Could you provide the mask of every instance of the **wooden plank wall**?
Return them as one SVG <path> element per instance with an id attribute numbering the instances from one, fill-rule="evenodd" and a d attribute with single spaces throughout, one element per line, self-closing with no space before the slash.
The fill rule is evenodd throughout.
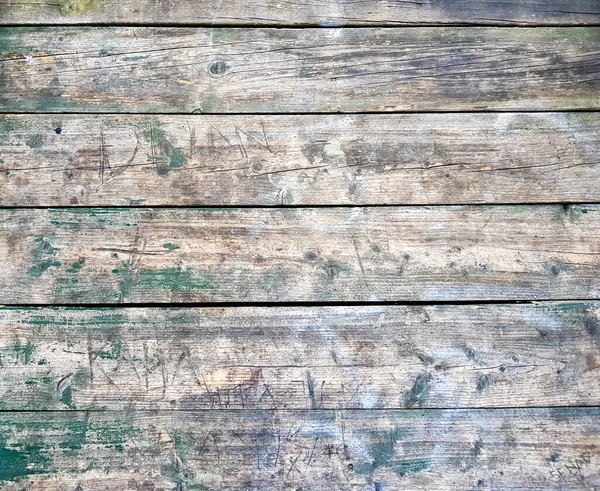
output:
<path id="1" fill-rule="evenodd" d="M 187 0 L 10 0 L 0 6 L 0 490 L 149 491 L 569 490 L 600 489 L 600 2 L 596 0 L 279 1 Z"/>

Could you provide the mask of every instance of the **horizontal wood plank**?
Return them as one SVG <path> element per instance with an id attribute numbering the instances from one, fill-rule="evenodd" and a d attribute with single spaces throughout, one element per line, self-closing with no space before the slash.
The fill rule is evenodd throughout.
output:
<path id="1" fill-rule="evenodd" d="M 233 0 L 180 0 L 174 3 L 163 0 L 68 0 L 31 2 L 26 0 L 14 0 L 0 4 L 0 24 L 138 23 L 151 24 L 270 25 L 404 25 L 435 24 L 535 25 L 544 24 L 579 25 L 600 23 L 600 6 L 596 0 L 554 0 L 549 3 L 543 0 L 508 0 L 501 2 L 490 0 L 439 0 L 428 2 L 382 0 L 370 0 L 355 2 L 336 0 L 314 3 L 304 0 L 293 2 L 283 2 L 279 0 L 265 0 L 261 2 L 240 2 Z"/>
<path id="2" fill-rule="evenodd" d="M 221 209 L 84 208 L 58 209 L 0 209 L 0 257 L 5 258 L 0 283 L 0 304 L 156 302 L 369 301 L 443 301 L 468 300 L 597 299 L 600 294 L 600 205 L 532 205 L 528 206 L 503 206 Z"/>
<path id="3" fill-rule="evenodd" d="M 401 307 L 204 308 L 200 309 L 10 309 L 0 309 L 0 410 L 138 409 L 306 409 L 523 407 L 600 405 L 600 303 L 546 303 L 535 305 L 500 305 Z"/>
<path id="4" fill-rule="evenodd" d="M 62 112 L 271 113 L 359 111 L 513 110 L 600 109 L 600 79 L 597 59 L 600 36 L 599 28 L 455 28 L 247 29 L 213 28 L 38 28 L 0 28 L 0 110 L 6 112 Z"/>
<path id="5" fill-rule="evenodd" d="M 444 114 L 230 116 L 202 115 L 186 116 L 0 115 L 0 204 L 5 206 L 218 205 L 453 204 L 474 203 L 579 202 L 596 201 L 600 196 L 600 113 L 478 113 L 474 114 Z"/>
<path id="6" fill-rule="evenodd" d="M 195 490 L 224 489 L 233 491 L 306 489 L 320 491 L 330 490 L 333 482 L 339 491 L 402 489 L 427 490 L 485 489 L 504 490 L 575 490 L 594 489 L 600 482 L 600 408 L 564 408 L 519 410 L 379 411 L 226 411 L 137 413 L 112 412 L 4 413 L 0 423 L 0 478 L 3 490 L 58 491 L 80 489 L 88 491 L 121 490 Z"/>

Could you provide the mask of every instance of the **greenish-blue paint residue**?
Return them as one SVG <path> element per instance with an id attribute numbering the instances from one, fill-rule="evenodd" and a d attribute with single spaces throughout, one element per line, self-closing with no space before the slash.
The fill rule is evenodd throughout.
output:
<path id="1" fill-rule="evenodd" d="M 401 476 L 410 473 L 415 473 L 420 472 L 429 467 L 431 463 L 429 459 L 405 459 L 401 460 L 394 457 L 396 453 L 396 443 L 408 434 L 406 429 L 396 427 L 389 431 L 378 434 L 378 441 L 369 445 L 368 448 L 369 453 L 372 458 L 372 462 L 359 462 L 353 466 L 354 471 L 360 474 L 372 475 L 377 468 L 389 469 Z"/>
<path id="2" fill-rule="evenodd" d="M 61 263 L 53 259 L 45 259 L 40 261 L 28 270 L 28 274 L 35 277 L 39 277 L 47 270 L 51 267 L 60 267 Z"/>
<path id="3" fill-rule="evenodd" d="M 18 118 L 18 116 L 5 115 L 0 117 L 0 134 L 8 134 L 22 127 L 23 125 L 22 119 Z M 0 51 L 4 52 L 2 54 L 7 54 L 2 45 L 0 40 Z M 6 29 L 11 29 L 9 28 L 3 28 L 3 32 Z M 0 34 L 0 39 L 3 37 Z"/>
<path id="4" fill-rule="evenodd" d="M 32 453 L 34 449 L 30 447 L 23 450 L 17 450 L 6 448 L 4 443 L 0 443 L 0 482 L 12 481 L 20 477 L 47 472 L 45 465 L 49 463 L 49 458 L 39 453 Z M 33 465 L 38 463 L 38 467 Z"/>
<path id="5" fill-rule="evenodd" d="M 131 270 L 128 264 L 123 264 L 122 268 L 116 268 L 112 270 L 112 274 L 122 275 L 122 279 L 119 282 L 119 286 L 122 296 L 128 295 L 134 286 L 152 289 L 164 289 L 172 291 L 203 289 L 215 289 L 216 287 L 211 275 L 197 273 L 192 270 L 179 267 L 175 268 L 165 268 L 158 270 L 147 269 Z"/>
<path id="6" fill-rule="evenodd" d="M 62 264 L 55 258 L 58 249 L 54 248 L 48 240 L 41 236 L 37 236 L 34 241 L 37 245 L 34 249 L 33 253 L 34 259 L 34 265 L 28 270 L 28 274 L 35 277 L 39 277 L 51 267 L 58 267 Z"/>
<path id="7" fill-rule="evenodd" d="M 477 463 L 477 461 L 481 454 L 484 446 L 482 439 L 477 439 L 470 450 L 468 460 L 467 458 L 466 467 L 462 470 L 467 470 L 473 468 Z"/>
<path id="8" fill-rule="evenodd" d="M 80 222 L 68 221 L 64 221 L 52 220 L 49 222 L 53 225 L 60 226 L 80 226 L 81 224 Z"/>
<path id="9" fill-rule="evenodd" d="M 25 442 L 19 435 L 19 428 L 11 422 L 10 418 L 2 418 L 0 421 L 0 482 L 12 481 L 25 476 L 36 474 L 56 472 L 49 457 L 42 446 L 32 444 L 25 439 Z M 8 444 L 9 439 L 18 443 Z"/>
<path id="10" fill-rule="evenodd" d="M 38 149 L 42 147 L 44 141 L 42 136 L 43 135 L 37 134 L 29 136 L 26 140 L 26 143 L 29 148 L 34 149 Z"/>
<path id="11" fill-rule="evenodd" d="M 145 140 L 151 144 L 151 153 L 148 157 L 148 161 L 156 164 L 156 171 L 159 176 L 167 176 L 169 171 L 187 164 L 187 158 L 180 147 L 174 146 L 167 138 L 164 130 L 160 128 L 156 127 L 151 124 L 149 128 L 143 130 L 142 135 Z"/>
<path id="12" fill-rule="evenodd" d="M 214 289 L 216 287 L 211 276 L 206 274 L 198 274 L 189 269 L 183 269 L 179 268 L 165 268 L 158 270 L 144 269 L 138 270 L 139 280 L 139 285 L 143 287 L 155 289 L 167 289 L 173 291 L 201 289 Z"/>
<path id="13" fill-rule="evenodd" d="M 30 340 L 25 345 L 21 344 L 20 340 L 17 338 L 13 346 L 13 350 L 15 353 L 17 360 L 22 361 L 23 364 L 27 365 L 31 363 L 33 354 L 36 348 Z"/>
<path id="14" fill-rule="evenodd" d="M 429 459 L 409 459 L 411 460 L 397 461 L 391 461 L 390 466 L 394 472 L 402 476 L 409 473 L 417 473 L 422 471 L 426 469 L 430 466 L 431 462 Z"/>
<path id="15" fill-rule="evenodd" d="M 557 462 L 559 460 L 560 456 L 558 453 L 553 453 L 550 457 L 546 458 L 546 462 L 553 463 Z"/>
<path id="16" fill-rule="evenodd" d="M 403 400 L 405 407 L 421 407 L 426 401 L 429 395 L 430 387 L 432 376 L 430 373 L 422 373 L 417 376 L 410 390 L 404 394 Z"/>
<path id="17" fill-rule="evenodd" d="M 94 354 L 98 355 L 102 359 L 108 359 L 117 360 L 121 357 L 122 343 L 120 338 L 116 336 L 113 336 L 110 341 L 110 350 L 94 351 Z"/>
<path id="18" fill-rule="evenodd" d="M 62 391 L 60 401 L 68 407 L 72 409 L 76 408 L 75 407 L 73 401 L 73 390 L 71 386 L 69 385 Z"/>
<path id="19" fill-rule="evenodd" d="M 70 268 L 67 269 L 66 272 L 74 274 L 78 273 L 85 263 L 85 258 L 81 257 L 76 263 L 71 264 Z"/>
<path id="20" fill-rule="evenodd" d="M 182 489 L 198 491 L 210 491 L 209 488 L 196 481 L 196 478 L 192 469 L 188 466 L 186 462 L 188 458 L 193 452 L 189 445 L 189 440 L 181 435 L 181 431 L 175 430 L 170 433 L 173 443 L 174 450 L 164 462 L 161 466 L 161 475 L 176 484 L 176 489 Z"/>
<path id="21" fill-rule="evenodd" d="M 85 324 L 91 326 L 100 326 L 105 325 L 122 326 L 129 322 L 127 318 L 121 313 L 116 313 L 109 310 L 108 311 L 99 313 L 99 314 L 92 316 L 89 320 L 85 321 Z"/>
<path id="22" fill-rule="evenodd" d="M 123 61 L 135 61 L 144 60 L 149 58 L 149 55 L 140 55 L 136 56 L 127 56 L 122 58 Z"/>
<path id="23" fill-rule="evenodd" d="M 179 249 L 180 247 L 179 245 L 168 242 L 168 243 L 163 244 L 163 248 L 170 250 L 172 250 Z"/>

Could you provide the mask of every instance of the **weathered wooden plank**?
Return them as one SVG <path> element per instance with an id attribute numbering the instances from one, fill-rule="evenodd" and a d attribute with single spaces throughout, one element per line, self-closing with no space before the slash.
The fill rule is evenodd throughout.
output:
<path id="1" fill-rule="evenodd" d="M 262 2 L 237 2 L 233 0 L 181 0 L 173 3 L 163 0 L 61 0 L 57 1 L 45 0 L 35 3 L 24 0 L 13 0 L 0 5 L 0 24 L 147 23 L 164 24 L 259 25 L 393 25 L 446 24 L 452 23 L 498 25 L 564 24 L 579 25 L 600 23 L 600 5 L 597 0 L 554 0 L 549 3 L 542 0 L 530 0 L 526 2 L 514 0 L 499 2 L 491 0 L 440 0 L 428 2 L 366 0 L 358 2 L 350 2 L 342 0 L 328 0 L 319 4 L 306 1 L 284 2 L 277 0 L 266 0 Z"/>
<path id="2" fill-rule="evenodd" d="M 249 209 L 163 209 L 142 208 L 0 209 L 0 257 L 5 258 L 0 283 L 0 304 L 70 303 L 260 301 L 292 301 L 459 300 L 596 299 L 600 294 L 600 205 L 400 207 Z"/>
<path id="3" fill-rule="evenodd" d="M 480 113 L 463 114 L 227 116 L 182 116 L 0 115 L 0 204 L 7 206 L 121 205 L 134 204 L 159 205 L 396 204 L 434 204 L 596 201 L 600 195 L 600 115 L 596 113 Z"/>
<path id="4" fill-rule="evenodd" d="M 523 410 L 371 411 L 225 411 L 132 413 L 112 412 L 4 413 L 0 425 L 0 478 L 3 490 L 90 490 L 209 490 L 330 490 L 334 484 L 336 490 L 436 489 L 441 491 L 458 489 L 535 490 L 593 489 L 600 484 L 600 411 L 597 407 Z"/>
<path id="5" fill-rule="evenodd" d="M 600 110 L 600 78 L 597 64 L 600 28 L 544 28 L 504 29 L 500 28 L 290 29 L 172 28 L 4 28 L 0 29 L 0 110 L 7 112 L 161 112 L 244 113 L 348 111 L 382 111 L 520 109 L 541 110 L 586 108 Z"/>
<path id="6" fill-rule="evenodd" d="M 600 405 L 600 303 L 547 303 L 535 305 L 500 305 L 404 307 L 230 308 L 176 309 L 0 309 L 0 406 L 1 410 L 108 409 L 323 409 L 428 407 L 433 408 L 506 407 Z"/>

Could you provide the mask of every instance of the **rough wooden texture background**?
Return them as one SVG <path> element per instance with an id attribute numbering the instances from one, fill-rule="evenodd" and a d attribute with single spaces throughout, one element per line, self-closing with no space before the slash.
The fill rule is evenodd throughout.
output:
<path id="1" fill-rule="evenodd" d="M 463 27 L 313 29 L 154 28 L 24 27 L 0 29 L 0 105 L 7 111 L 64 112 L 266 113 L 455 110 L 507 110 L 600 109 L 600 78 L 598 72 L 600 28 L 473 28 Z"/>
<path id="2" fill-rule="evenodd" d="M 269 0 L 0 0 L 0 407 L 0 490 L 5 491 L 320 491 L 600 490 L 600 20 L 600 0 L 322 0 L 317 2 Z"/>
<path id="3" fill-rule="evenodd" d="M 26 478 L 26 489 L 38 491 L 83 489 L 93 491 L 118 490 L 199 490 L 224 489 L 233 491 L 298 489 L 351 491 L 362 490 L 409 489 L 451 491 L 458 489 L 539 490 L 590 490 L 600 485 L 600 458 L 597 445 L 600 434 L 599 408 L 406 411 L 258 411 L 82 412 L 10 413 L 0 421 L 0 437 L 4 445 L 1 479 Z M 6 484 L 3 490 L 22 491 L 22 484 Z"/>
<path id="4" fill-rule="evenodd" d="M 5 258 L 0 283 L 0 302 L 10 304 L 247 301 L 430 301 L 568 299 L 596 299 L 600 292 L 600 205 L 393 207 L 253 209 L 178 209 L 124 208 L 0 209 L 0 255 Z"/>
<path id="5" fill-rule="evenodd" d="M 600 196 L 600 115 L 587 113 L 412 114 L 399 115 L 193 116 L 0 115 L 0 204 L 5 206 L 208 205 L 283 205 L 504 203 L 594 201 Z"/>
<path id="6" fill-rule="evenodd" d="M 176 2 L 161 0 L 45 0 L 34 2 L 23 0 L 5 0 L 0 6 L 0 24 L 139 23 L 165 24 L 248 25 L 357 25 L 481 24 L 504 25 L 600 24 L 600 3 L 596 0 L 506 0 L 501 2 L 493 0 L 440 0 L 422 1 L 366 0 L 362 1 L 330 0 L 321 2 L 268 0 L 242 2 L 234 0 L 180 0 Z"/>
<path id="7" fill-rule="evenodd" d="M 0 310 L 0 408 L 4 410 L 104 409 L 117 410 L 162 409 L 285 409 L 456 408 L 594 405 L 599 400 L 600 338 L 600 304 L 578 302 L 517 305 L 487 305 L 227 308 L 175 309 L 4 308 Z"/>

